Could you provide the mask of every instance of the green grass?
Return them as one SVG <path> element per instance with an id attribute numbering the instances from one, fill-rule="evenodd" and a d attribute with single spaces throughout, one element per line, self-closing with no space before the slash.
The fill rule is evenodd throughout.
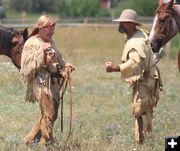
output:
<path id="1" fill-rule="evenodd" d="M 57 28 L 55 36 L 58 45 L 65 59 L 69 62 L 73 63 L 76 67 L 76 71 L 72 74 L 73 96 L 73 131 L 67 143 L 67 150 L 72 151 L 156 151 L 160 151 L 164 150 L 164 145 L 165 137 L 170 136 L 175 136 L 180 134 L 180 110 L 179 112 L 180 104 L 180 91 L 179 87 L 180 83 L 179 73 L 176 65 L 176 61 L 168 58 L 163 58 L 159 64 L 164 85 L 164 91 L 161 95 L 159 102 L 155 110 L 153 124 L 154 132 L 153 137 L 146 138 L 144 145 L 136 148 L 134 137 L 134 119 L 131 110 L 131 100 L 130 87 L 121 81 L 119 73 L 106 73 L 104 67 L 104 62 L 110 60 L 116 63 L 120 63 L 120 60 L 124 41 L 122 36 L 117 31 L 117 26 L 112 27 L 114 28 L 106 27 L 99 28 L 95 27 L 67 28 Z M 40 110 L 38 104 L 33 104 L 24 102 L 25 91 L 26 85 L 20 81 L 20 74 L 11 63 L 4 63 L 0 65 L 1 76 L 0 82 L 0 151 L 37 151 L 41 150 L 39 146 L 28 147 L 22 143 L 22 139 L 31 129 L 34 123 L 40 116 Z M 61 135 L 60 126 L 60 116 L 55 124 L 55 134 L 57 141 L 52 147 L 53 151 L 62 150 L 69 131 L 69 99 L 67 90 L 64 101 L 64 133 Z"/>

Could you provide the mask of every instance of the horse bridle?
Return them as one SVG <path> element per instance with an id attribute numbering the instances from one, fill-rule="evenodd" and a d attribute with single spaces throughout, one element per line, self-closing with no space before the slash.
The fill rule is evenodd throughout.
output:
<path id="1" fill-rule="evenodd" d="M 16 52 L 19 52 L 17 53 L 22 52 L 22 49 L 19 48 L 23 45 L 23 42 L 21 42 L 21 36 L 22 36 L 20 32 L 18 34 L 18 39 L 17 37 L 18 41 L 18 43 L 9 51 L 16 49 L 15 53 Z"/>
<path id="2" fill-rule="evenodd" d="M 164 43 L 164 39 L 165 41 L 166 39 L 169 35 L 170 27 L 171 27 L 169 23 L 168 25 L 168 20 L 165 25 L 165 27 L 166 27 L 168 28 L 164 28 L 162 32 L 161 36 L 158 40 L 159 45 L 163 44 Z M 178 28 L 179 33 L 180 31 L 180 25 L 178 21 L 177 14 L 176 16 L 176 11 L 173 9 L 169 10 L 165 12 L 170 15 L 168 19 L 171 20 L 171 26 L 172 24 L 172 20 L 173 18 Z"/>
<path id="3" fill-rule="evenodd" d="M 15 61 L 15 57 L 18 56 L 15 54 L 21 54 L 23 50 L 21 49 L 23 48 L 21 48 L 24 43 L 24 41 L 21 41 L 21 35 L 22 37 L 21 32 L 19 32 L 15 34 L 19 35 L 17 37 L 17 43 L 9 50 L 9 54 L 8 55 L 11 59 L 15 66 L 19 69 L 20 69 L 20 66 L 17 65 L 14 61 Z"/>

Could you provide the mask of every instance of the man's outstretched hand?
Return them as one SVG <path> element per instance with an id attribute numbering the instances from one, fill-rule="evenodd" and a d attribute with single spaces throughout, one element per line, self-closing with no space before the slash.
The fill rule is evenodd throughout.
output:
<path id="1" fill-rule="evenodd" d="M 113 64 L 113 63 L 109 61 L 105 63 L 105 68 L 107 72 L 120 72 L 120 68 L 119 65 L 115 64 Z"/>

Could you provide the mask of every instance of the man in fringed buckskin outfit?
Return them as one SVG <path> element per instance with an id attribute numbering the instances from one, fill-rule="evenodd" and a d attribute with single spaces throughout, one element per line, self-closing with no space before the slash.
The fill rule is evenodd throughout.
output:
<path id="1" fill-rule="evenodd" d="M 23 79 L 27 82 L 26 101 L 33 102 L 38 101 L 40 106 L 42 115 L 40 119 L 36 123 L 32 129 L 29 133 L 24 139 L 26 144 L 30 144 L 36 142 L 40 142 L 42 146 L 46 146 L 48 143 L 52 143 L 54 141 L 53 136 L 53 127 L 54 123 L 57 118 L 59 105 L 59 95 L 60 79 L 63 75 L 63 71 L 68 70 L 72 71 L 75 69 L 73 65 L 65 62 L 57 48 L 52 37 L 53 36 L 56 23 L 54 19 L 46 15 L 42 15 L 38 20 L 33 29 L 29 39 L 26 42 L 23 48 L 21 64 L 21 69 L 20 71 Z"/>
<path id="2" fill-rule="evenodd" d="M 135 11 L 130 9 L 125 9 L 122 13 L 119 18 L 112 21 L 119 22 L 119 33 L 126 33 L 126 41 L 123 52 L 121 60 L 122 60 L 122 64 L 115 64 L 109 61 L 105 63 L 105 67 L 107 72 L 121 72 L 121 76 L 123 81 L 129 83 L 132 88 L 132 110 L 135 117 L 135 139 L 138 144 L 142 144 L 144 139 L 143 130 L 143 126 L 145 132 L 150 133 L 152 132 L 152 125 L 153 109 L 157 104 L 159 97 L 159 92 L 162 88 L 162 84 L 159 71 L 153 58 L 153 55 L 150 44 L 148 40 L 148 33 L 142 29 L 136 27 L 142 25 L 137 22 L 137 15 Z"/>

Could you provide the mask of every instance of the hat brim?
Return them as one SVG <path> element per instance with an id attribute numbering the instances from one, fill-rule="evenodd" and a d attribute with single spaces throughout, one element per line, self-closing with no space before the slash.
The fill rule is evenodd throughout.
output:
<path id="1" fill-rule="evenodd" d="M 111 20 L 114 22 L 119 22 L 117 23 L 124 22 L 129 22 L 134 23 L 138 26 L 142 26 L 143 25 L 139 23 L 131 20 L 122 20 L 118 18 L 118 19 Z"/>

